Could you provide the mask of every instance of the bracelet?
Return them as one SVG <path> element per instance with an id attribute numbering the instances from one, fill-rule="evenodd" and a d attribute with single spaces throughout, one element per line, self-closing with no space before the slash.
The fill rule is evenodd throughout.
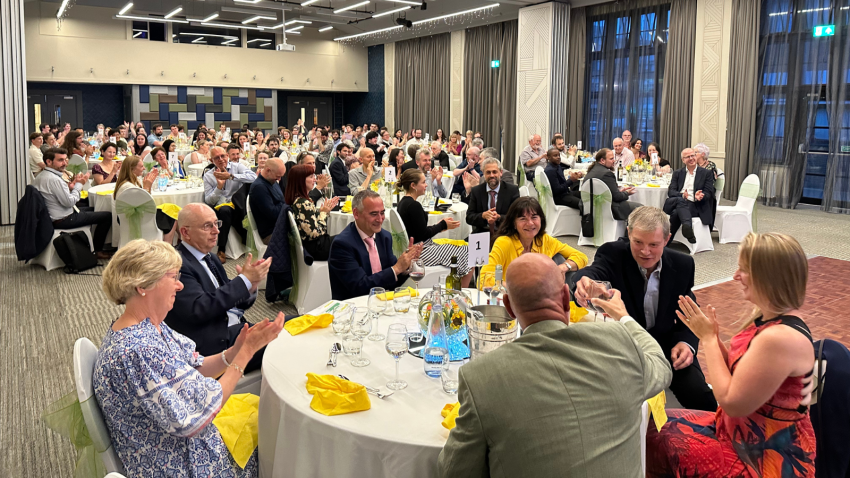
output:
<path id="1" fill-rule="evenodd" d="M 226 350 L 221 353 L 221 359 L 226 366 L 226 367 L 230 367 L 231 365 L 226 359 L 225 354 Z"/>
<path id="2" fill-rule="evenodd" d="M 232 367 L 233 368 L 237 370 L 241 375 L 243 378 L 244 376 L 244 370 L 234 363 L 235 364 L 231 364 L 228 368 Z"/>

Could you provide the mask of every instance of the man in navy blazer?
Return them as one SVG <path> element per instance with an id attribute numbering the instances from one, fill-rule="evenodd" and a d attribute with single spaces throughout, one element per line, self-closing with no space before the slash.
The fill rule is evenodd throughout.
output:
<path id="1" fill-rule="evenodd" d="M 329 167 L 329 172 L 332 179 L 333 189 L 335 195 L 344 197 L 350 195 L 348 169 L 345 165 L 345 158 L 351 154 L 351 148 L 345 142 L 340 142 L 336 147 L 335 157 L 331 161 Z"/>
<path id="2" fill-rule="evenodd" d="M 380 287 L 390 292 L 405 282 L 408 277 L 407 271 L 412 260 L 418 258 L 422 248 L 421 244 L 411 246 L 397 260 L 392 251 L 392 238 L 389 232 L 382 229 L 385 216 L 385 209 L 381 197 L 373 191 L 367 189 L 359 192 L 352 200 L 352 210 L 355 220 L 336 236 L 331 246 L 328 260 L 332 298 L 338 300 L 345 300 L 360 296 L 368 295 L 371 288 Z"/>
<path id="3" fill-rule="evenodd" d="M 196 349 L 202 356 L 211 356 L 222 352 L 233 346 L 246 321 L 242 314 L 255 302 L 258 284 L 267 276 L 271 262 L 270 258 L 252 262 L 250 253 L 244 267 L 237 266 L 238 277 L 230 280 L 217 256 L 209 252 L 217 245 L 220 222 L 212 208 L 204 204 L 192 203 L 183 208 L 178 215 L 178 227 L 183 242 L 177 248 L 184 259 L 180 270 L 183 289 L 177 293 L 173 306 L 164 320 L 171 328 L 192 339 L 196 344 Z M 244 372 L 260 369 L 264 349 L 255 354 Z"/>
<path id="4" fill-rule="evenodd" d="M 664 205 L 664 212 L 670 215 L 671 233 L 671 241 L 681 225 L 683 236 L 692 244 L 697 243 L 691 221 L 694 216 L 699 217 L 703 225 L 711 227 L 713 223 L 712 205 L 715 199 L 714 175 L 712 171 L 698 166 L 695 151 L 690 148 L 685 148 L 681 154 L 685 167 L 674 171 L 668 190 L 668 198 Z"/>
<path id="5" fill-rule="evenodd" d="M 257 225 L 258 232 L 263 243 L 268 245 L 270 239 L 281 210 L 285 202 L 283 193 L 278 183 L 286 170 L 282 158 L 271 158 L 266 161 L 265 167 L 252 184 L 250 189 L 249 200 L 252 214 Z"/>

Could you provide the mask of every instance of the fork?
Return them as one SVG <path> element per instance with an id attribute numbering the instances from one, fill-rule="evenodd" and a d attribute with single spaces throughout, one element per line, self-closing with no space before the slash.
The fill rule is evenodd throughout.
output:
<path id="1" fill-rule="evenodd" d="M 368 385 L 363 385 L 368 393 L 376 396 L 380 399 L 383 399 L 393 395 L 394 392 L 381 392 L 380 389 L 375 388 L 367 386 Z M 351 381 L 349 378 L 341 374 L 336 375 L 342 379 L 347 381 Z"/>

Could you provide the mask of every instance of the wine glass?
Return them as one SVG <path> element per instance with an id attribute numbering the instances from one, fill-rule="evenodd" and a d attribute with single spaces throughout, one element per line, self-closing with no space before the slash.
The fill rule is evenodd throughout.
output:
<path id="1" fill-rule="evenodd" d="M 379 298 L 383 295 L 386 300 L 386 293 L 385 289 L 379 287 L 371 288 L 367 304 L 370 314 L 375 319 L 375 323 L 373 329 L 376 332 L 367 337 L 372 341 L 380 341 L 385 339 L 384 335 L 380 333 L 379 325 L 378 321 L 381 314 L 385 312 L 387 305 L 387 301 Z"/>
<path id="2" fill-rule="evenodd" d="M 595 281 L 595 279 L 587 290 L 587 302 L 586 309 L 601 314 L 605 314 L 604 310 L 600 307 L 593 305 L 591 299 L 595 298 L 608 300 L 612 296 L 611 283 L 607 281 Z"/>
<path id="3" fill-rule="evenodd" d="M 387 383 L 387 388 L 394 390 L 400 390 L 406 388 L 408 384 L 403 380 L 399 380 L 399 363 L 402 356 L 406 353 L 408 348 L 407 335 L 407 327 L 403 324 L 396 323 L 389 326 L 386 336 L 385 345 L 386 350 L 395 360 L 395 378 Z"/>
<path id="4" fill-rule="evenodd" d="M 492 272 L 480 272 L 478 280 L 478 290 L 484 292 L 486 296 L 485 304 L 478 303 L 478 305 L 485 305 L 490 303 L 491 296 L 495 283 L 495 274 Z"/>
<path id="5" fill-rule="evenodd" d="M 416 283 L 416 300 L 412 300 L 413 303 L 418 304 L 421 296 L 419 290 L 419 282 L 424 278 L 425 272 L 425 268 L 424 264 L 421 259 L 416 259 L 411 262 L 409 269 L 409 273 L 410 279 Z"/>
<path id="6" fill-rule="evenodd" d="M 394 292 L 393 303 L 393 307 L 396 313 L 408 313 L 410 306 L 411 296 L 410 292 L 407 287 L 397 287 Z"/>
<path id="7" fill-rule="evenodd" d="M 352 366 L 359 367 L 364 367 L 370 364 L 370 360 L 366 359 L 362 357 L 362 350 L 364 343 L 364 338 L 369 335 L 372 329 L 372 321 L 367 309 L 362 307 L 352 307 L 351 317 L 350 332 L 358 338 L 360 342 L 360 347 L 356 358 L 351 361 Z"/>

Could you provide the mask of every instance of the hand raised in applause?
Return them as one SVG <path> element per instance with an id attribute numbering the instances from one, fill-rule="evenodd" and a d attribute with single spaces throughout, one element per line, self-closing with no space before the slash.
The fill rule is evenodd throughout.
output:
<path id="1" fill-rule="evenodd" d="M 267 277 L 267 275 L 273 258 L 261 259 L 255 262 L 252 262 L 253 258 L 252 254 L 248 253 L 244 266 L 236 266 L 237 274 L 242 274 L 252 283 L 252 292 L 255 291 L 260 282 Z"/>

